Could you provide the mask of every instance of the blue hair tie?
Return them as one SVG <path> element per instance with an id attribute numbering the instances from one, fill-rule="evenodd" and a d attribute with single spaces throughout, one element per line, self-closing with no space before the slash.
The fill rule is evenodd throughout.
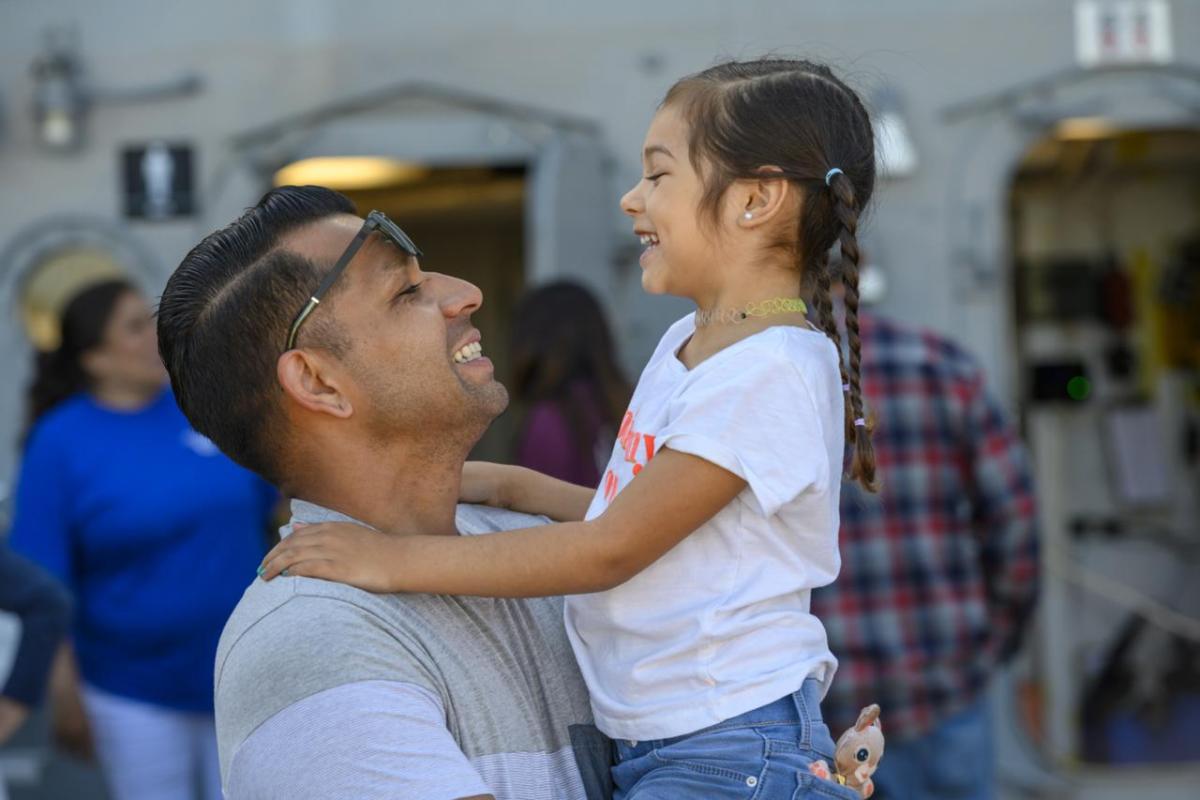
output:
<path id="1" fill-rule="evenodd" d="M 830 186 L 830 182 L 832 177 L 836 174 L 845 174 L 841 168 L 834 167 L 829 170 L 826 174 L 825 179 L 826 186 Z"/>

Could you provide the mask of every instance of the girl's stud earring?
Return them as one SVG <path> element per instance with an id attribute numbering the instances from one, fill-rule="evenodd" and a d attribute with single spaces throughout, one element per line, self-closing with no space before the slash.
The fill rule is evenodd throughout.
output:
<path id="1" fill-rule="evenodd" d="M 748 211 L 744 213 L 744 218 L 748 220 L 753 218 L 753 214 Z"/>

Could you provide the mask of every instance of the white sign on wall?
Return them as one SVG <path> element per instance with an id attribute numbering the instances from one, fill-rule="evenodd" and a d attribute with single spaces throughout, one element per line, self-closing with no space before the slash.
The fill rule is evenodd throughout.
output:
<path id="1" fill-rule="evenodd" d="M 1119 64 L 1162 63 L 1170 61 L 1173 55 L 1169 0 L 1077 0 L 1075 10 L 1077 59 L 1085 67 Z"/>

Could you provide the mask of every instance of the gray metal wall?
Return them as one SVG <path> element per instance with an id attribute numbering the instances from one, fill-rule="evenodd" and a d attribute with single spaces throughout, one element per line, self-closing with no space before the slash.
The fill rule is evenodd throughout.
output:
<path id="1" fill-rule="evenodd" d="M 233 135 L 340 98 L 404 80 L 428 81 L 593 119 L 613 164 L 605 181 L 612 214 L 594 222 L 608 229 L 614 248 L 633 241 L 615 203 L 639 174 L 639 145 L 656 103 L 675 78 L 724 56 L 755 56 L 772 50 L 829 60 L 869 97 L 885 85 L 898 89 L 921 160 L 914 176 L 883 183 L 864 237 L 875 259 L 887 268 L 891 286 L 884 310 L 956 335 L 983 358 L 1004 394 L 1013 391 L 1003 188 L 1013 161 L 1039 132 L 1002 109 L 951 123 L 943 114 L 945 107 L 1068 67 L 1074 62 L 1073 5 L 1067 0 L 927 0 L 799 2 L 795 0 L 548 2 L 403 3 L 387 0 L 336 3 L 331 0 L 210 0 L 188 3 L 147 0 L 0 0 L 0 251 L 21 231 L 47 217 L 70 213 L 120 221 L 118 151 L 122 144 L 160 138 L 192 142 L 197 149 L 202 213 L 191 221 L 128 225 L 153 256 L 151 289 L 201 236 L 255 200 L 262 186 L 237 168 L 228 143 Z M 193 71 L 204 79 L 204 91 L 191 98 L 125 106 L 98 105 L 90 114 L 87 146 L 77 155 L 52 157 L 37 148 L 29 115 L 33 81 L 29 71 L 47 25 L 75 24 L 89 81 L 107 88 L 131 87 Z M 677 301 L 642 296 L 635 266 L 612 268 L 610 302 L 629 366 L 641 365 L 666 323 L 685 307 Z M 0 479 L 10 473 L 28 360 L 11 297 L 0 297 L 8 319 L 0 328 L 0 352 L 8 379 L 0 385 Z M 1176 58 L 1200 61 L 1200 2 L 1184 0 L 1172 4 Z M 1081 92 L 1114 92 L 1103 80 Z"/>

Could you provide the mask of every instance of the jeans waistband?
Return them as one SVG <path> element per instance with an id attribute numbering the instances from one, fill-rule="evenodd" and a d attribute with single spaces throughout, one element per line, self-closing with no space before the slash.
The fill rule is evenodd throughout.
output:
<path id="1" fill-rule="evenodd" d="M 807 678 L 799 690 L 772 702 L 698 731 L 658 741 L 659 746 L 666 746 L 700 734 L 728 729 L 774 724 L 800 724 L 807 730 L 809 726 L 822 721 L 820 707 L 822 684 L 817 678 Z"/>

